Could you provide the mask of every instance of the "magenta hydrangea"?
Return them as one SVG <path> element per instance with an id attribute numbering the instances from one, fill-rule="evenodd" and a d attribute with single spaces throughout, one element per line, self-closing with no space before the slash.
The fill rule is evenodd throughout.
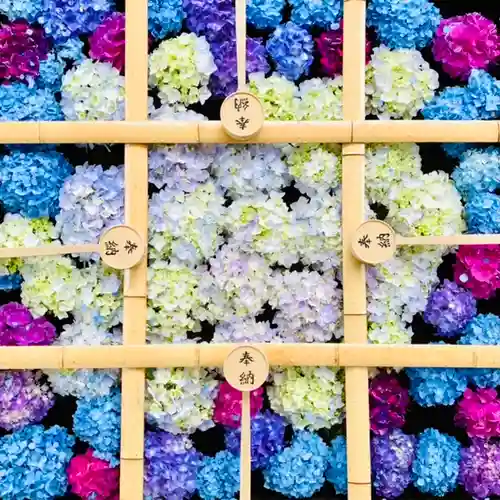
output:
<path id="1" fill-rule="evenodd" d="M 214 414 L 213 418 L 214 422 L 233 428 L 239 427 L 241 416 L 241 401 L 242 399 L 241 392 L 231 386 L 225 381 L 220 384 L 215 404 Z M 251 416 L 256 415 L 261 409 L 263 405 L 263 397 L 264 389 L 261 387 L 252 391 L 250 395 L 250 408 Z"/>
<path id="2" fill-rule="evenodd" d="M 90 56 L 98 61 L 111 63 L 120 72 L 124 69 L 125 63 L 125 13 L 114 12 L 103 21 L 89 38 L 90 51 L 89 52 Z"/>
<path id="3" fill-rule="evenodd" d="M 0 26 L 0 82 L 6 82 L 33 79 L 39 76 L 40 66 L 40 61 L 47 59 L 49 47 L 48 42 L 41 28 L 31 26 L 26 20 L 21 19 Z"/>
<path id="4" fill-rule="evenodd" d="M 469 13 L 464 15 L 443 19 L 437 29 L 432 50 L 435 59 L 442 63 L 444 70 L 453 77 L 466 81 L 473 69 L 485 69 L 500 56 L 500 41 L 495 23 L 477 13 Z"/>
<path id="5" fill-rule="evenodd" d="M 472 438 L 477 438 L 486 439 L 494 437 L 500 437 L 500 402 L 496 390 L 492 388 L 481 388 L 476 391 L 467 388 L 462 398 L 457 405 L 457 412 L 455 416 L 455 421 L 458 426 L 464 427 L 468 435 Z"/>
<path id="6" fill-rule="evenodd" d="M 13 302 L 0 306 L 0 345 L 7 346 L 49 345 L 54 341 L 56 334 L 56 328 L 47 320 L 43 317 L 34 318 L 28 308 L 22 304 Z"/>
<path id="7" fill-rule="evenodd" d="M 403 428 L 409 403 L 408 390 L 400 385 L 399 381 L 395 376 L 385 373 L 381 373 L 371 380 L 369 389 L 370 401 L 370 426 L 372 431 L 376 434 L 382 435 L 395 428 Z"/>

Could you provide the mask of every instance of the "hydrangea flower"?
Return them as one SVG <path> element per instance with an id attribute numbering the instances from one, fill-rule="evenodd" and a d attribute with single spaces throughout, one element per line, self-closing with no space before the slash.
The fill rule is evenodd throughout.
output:
<path id="1" fill-rule="evenodd" d="M 323 193 L 339 186 L 341 175 L 341 165 L 342 159 L 340 150 L 338 145 L 299 144 L 287 146 L 283 150 L 286 156 L 285 160 L 290 173 L 296 181 L 296 187 L 303 193 L 310 196 Z"/>
<path id="2" fill-rule="evenodd" d="M 98 61 L 111 63 L 120 73 L 125 69 L 125 14 L 120 12 L 114 12 L 103 21 L 92 34 L 89 38 L 89 44 L 90 48 L 89 53 L 90 57 Z M 151 14 L 151 10 L 148 12 Z"/>
<path id="3" fill-rule="evenodd" d="M 63 120 L 63 114 L 60 106 L 56 99 L 54 94 L 51 89 L 43 88 L 29 87 L 22 83 L 15 83 L 8 85 L 0 85 L 0 122 L 11 121 L 56 121 Z"/>
<path id="4" fill-rule="evenodd" d="M 214 408 L 214 400 L 217 395 L 218 383 L 210 372 L 204 369 L 171 368 L 151 370 L 148 374 L 146 388 L 146 401 L 145 406 L 146 418 L 149 423 L 174 434 L 193 433 L 198 429 L 206 430 L 214 426 L 212 419 Z"/>
<path id="5" fill-rule="evenodd" d="M 262 413 L 257 413 L 251 420 L 251 457 L 252 469 L 258 469 L 267 467 L 271 458 L 282 451 L 284 447 L 284 439 L 286 423 L 282 417 L 267 410 Z M 227 450 L 237 456 L 240 456 L 240 449 L 241 433 L 239 427 L 233 428 L 228 427 L 225 431 L 225 443 Z"/>
<path id="6" fill-rule="evenodd" d="M 263 72 L 259 72 L 249 75 L 249 91 L 261 100 L 266 120 L 275 120 L 286 121 L 295 120 L 297 111 L 298 101 L 298 90 L 294 83 L 281 76 L 276 72 L 267 78 Z"/>
<path id="7" fill-rule="evenodd" d="M 433 325 L 437 328 L 438 335 L 445 337 L 452 337 L 458 334 L 477 313 L 476 305 L 476 301 L 471 293 L 461 288 L 454 282 L 445 279 L 443 284 L 432 292 L 429 297 L 424 316 L 426 322 Z"/>
<path id="8" fill-rule="evenodd" d="M 492 193 L 477 193 L 468 200 L 465 206 L 465 216 L 469 233 L 478 234 L 500 234 L 500 196 Z"/>
<path id="9" fill-rule="evenodd" d="M 47 59 L 41 61 L 39 69 L 39 76 L 37 82 L 37 86 L 40 88 L 45 88 L 53 92 L 59 92 L 62 84 L 62 79 L 64 72 L 66 63 L 60 56 L 53 52 L 49 52 Z"/>
<path id="10" fill-rule="evenodd" d="M 57 53 L 58 57 L 62 59 L 77 62 L 82 62 L 86 57 L 83 53 L 84 45 L 83 41 L 78 38 L 70 38 L 66 40 L 61 40 L 55 41 L 55 46 Z"/>
<path id="11" fill-rule="evenodd" d="M 292 22 L 288 22 L 278 26 L 266 44 L 266 49 L 275 64 L 277 71 L 288 79 L 294 81 L 307 74 L 313 61 L 313 39 L 306 29 L 301 28 Z"/>
<path id="12" fill-rule="evenodd" d="M 40 425 L 30 425 L 16 432 L 0 437 L 0 475 L 2 479 L 0 483 L 0 497 L 5 500 L 16 500 L 20 498 L 35 498 L 41 500 L 49 500 L 65 494 L 68 485 L 66 473 L 66 469 L 72 456 L 72 447 L 75 442 L 75 438 L 69 434 L 66 429 L 59 426 L 53 426 L 47 429 Z"/>
<path id="13" fill-rule="evenodd" d="M 121 394 L 117 388 L 108 395 L 86 399 L 77 399 L 77 407 L 73 417 L 73 431 L 76 437 L 90 445 L 94 450 L 94 456 L 109 461 L 112 468 L 118 464 L 116 457 L 119 453 L 120 449 L 121 402 Z"/>
<path id="14" fill-rule="evenodd" d="M 430 43 L 436 31 L 441 20 L 441 16 L 438 8 L 428 0 L 413 0 L 402 2 L 393 2 L 389 0 L 373 0 L 367 7 L 367 25 L 374 28 L 381 43 L 392 49 L 422 49 Z"/>
<path id="15" fill-rule="evenodd" d="M 404 434 L 400 429 L 394 429 L 387 434 L 373 437 L 371 446 L 372 448 L 372 462 L 373 484 L 377 495 L 389 499 L 394 499 L 401 495 L 406 487 L 410 484 L 411 478 L 411 469 L 414 458 L 415 446 L 415 437 Z"/>
<path id="16" fill-rule="evenodd" d="M 316 26 L 321 28 L 330 29 L 338 28 L 343 10 L 343 5 L 341 0 L 291 0 L 290 3 L 292 8 L 291 21 L 300 26 L 307 27 Z"/>
<path id="17" fill-rule="evenodd" d="M 500 402 L 495 388 L 480 388 L 475 391 L 470 389 L 466 389 L 461 400 L 458 403 L 455 417 L 455 421 L 458 426 L 464 427 L 468 435 L 472 438 L 476 438 L 487 439 L 500 436 Z"/>
<path id="18" fill-rule="evenodd" d="M 487 299 L 495 294 L 496 289 L 500 288 L 500 245 L 467 245 L 460 246 L 456 255 L 456 262 L 454 266 L 454 277 L 456 282 L 465 288 L 470 289 L 475 298 L 482 299 Z"/>
<path id="19" fill-rule="evenodd" d="M 95 457 L 93 449 L 88 449 L 85 454 L 74 456 L 71 460 L 67 469 L 68 481 L 72 493 L 84 499 L 91 500 L 118 500 L 119 496 L 119 471 L 118 467 L 112 467 L 109 462 Z"/>
<path id="20" fill-rule="evenodd" d="M 58 200 L 59 190 L 63 184 L 65 179 L 71 174 L 72 168 L 63 155 L 55 151 L 27 152 L 20 150 L 14 150 L 0 160 L 0 199 L 6 211 L 16 213 L 32 218 L 57 215 L 58 209 Z"/>
<path id="21" fill-rule="evenodd" d="M 241 422 L 242 400 L 242 396 L 241 392 L 233 388 L 227 381 L 223 381 L 219 385 L 217 396 L 215 402 L 214 414 L 213 419 L 215 423 L 219 423 L 227 427 L 238 428 Z M 250 392 L 250 412 L 252 418 L 262 409 L 264 388 L 260 387 Z"/>
<path id="22" fill-rule="evenodd" d="M 305 271 L 299 272 L 294 271 L 274 272 L 272 279 L 273 292 L 269 301 L 272 307 L 278 310 L 272 323 L 277 325 L 279 336 L 286 341 L 297 342 L 329 342 L 333 337 L 338 338 L 342 337 L 341 314 L 341 304 L 342 295 L 334 275 L 331 271 L 321 275 L 315 271 Z"/>
<path id="23" fill-rule="evenodd" d="M 184 8 L 186 15 L 186 24 L 188 29 L 197 35 L 204 35 L 209 42 L 221 42 L 235 38 L 235 8 L 232 0 L 184 0 Z"/>
<path id="24" fill-rule="evenodd" d="M 234 342 L 238 343 L 247 342 L 253 343 L 280 342 L 283 340 L 278 336 L 277 330 L 271 328 L 269 322 L 265 321 L 259 321 L 258 323 L 254 317 L 248 317 L 242 318 L 234 317 L 229 320 L 222 322 L 216 325 L 212 342 L 215 343 L 223 343 Z"/>
<path id="25" fill-rule="evenodd" d="M 240 459 L 228 451 L 220 451 L 213 457 L 207 456 L 203 458 L 201 465 L 196 478 L 196 482 L 198 493 L 202 500 L 233 500 L 240 487 Z"/>
<path id="26" fill-rule="evenodd" d="M 298 100 L 297 120 L 312 120 L 319 121 L 342 120 L 343 114 L 343 86 L 342 77 L 336 77 L 335 79 L 325 78 L 314 78 L 303 81 L 299 86 L 298 94 L 299 102 Z"/>
<path id="27" fill-rule="evenodd" d="M 61 210 L 56 217 L 56 228 L 63 243 L 67 245 L 86 243 L 97 243 L 104 230 L 124 222 L 124 168 L 113 166 L 105 171 L 101 165 L 90 165 L 86 163 L 76 167 L 73 175 L 67 177 L 60 191 L 59 198 L 59 205 Z M 94 254 L 82 254 L 79 258 L 100 258 Z"/>
<path id="28" fill-rule="evenodd" d="M 370 404 L 370 429 L 376 434 L 385 434 L 389 431 L 395 428 L 401 428 L 405 425 L 406 414 L 410 401 L 407 389 L 402 387 L 396 377 L 388 374 L 380 374 L 376 377 L 371 379 L 369 388 Z"/>
<path id="29" fill-rule="evenodd" d="M 206 121 L 209 119 L 204 115 L 191 110 L 180 104 L 171 105 L 167 103 L 164 103 L 157 108 L 150 108 L 149 117 L 150 120 L 163 121 L 167 120 L 194 121 Z"/>
<path id="30" fill-rule="evenodd" d="M 161 101 L 171 104 L 180 103 L 187 105 L 194 104 L 198 102 L 204 103 L 210 96 L 208 88 L 208 82 L 211 75 L 216 69 L 209 45 L 204 36 L 198 37 L 193 33 L 184 33 L 177 37 L 164 41 L 154 50 L 149 59 L 149 85 L 158 88 Z"/>
<path id="31" fill-rule="evenodd" d="M 414 485 L 419 491 L 440 497 L 444 496 L 455 489 L 459 472 L 460 452 L 461 447 L 459 442 L 453 437 L 440 432 L 430 427 L 419 435 L 415 449 L 415 457 L 412 466 L 412 480 Z"/>
<path id="32" fill-rule="evenodd" d="M 224 214 L 226 210 L 224 206 L 225 201 L 223 196 L 212 182 L 198 185 L 191 193 L 176 193 L 167 188 L 154 194 L 149 205 L 149 222 L 150 228 L 149 243 L 151 248 L 152 258 L 167 258 L 176 259 L 189 265 L 196 265 L 213 256 L 222 241 L 221 235 Z"/>
<path id="33" fill-rule="evenodd" d="M 419 406 L 428 407 L 438 405 L 453 405 L 458 398 L 467 390 L 467 377 L 463 370 L 459 370 L 454 368 L 407 368 L 406 372 L 410 380 L 410 395 Z"/>
<path id="34" fill-rule="evenodd" d="M 479 344 L 486 345 L 500 345 L 500 317 L 493 314 L 480 314 L 469 322 L 463 331 L 463 335 L 460 340 L 460 343 L 470 345 L 475 345 Z"/>
<path id="35" fill-rule="evenodd" d="M 267 387 L 267 394 L 270 401 L 271 409 L 283 416 L 297 429 L 308 429 L 315 430 L 339 424 L 344 420 L 344 388 L 343 371 L 334 368 L 322 367 L 289 367 L 275 370 L 272 374 L 273 384 Z"/>
<path id="36" fill-rule="evenodd" d="M 49 386 L 42 381 L 42 372 L 38 371 L 0 371 L 0 381 L 2 389 L 0 399 L 0 427 L 9 431 L 18 430 L 30 424 L 37 423 L 41 421 L 47 414 L 54 403 L 54 396 Z"/>
<path id="37" fill-rule="evenodd" d="M 148 0 L 148 31 L 155 39 L 162 39 L 171 34 L 176 34 L 181 30 L 183 21 L 185 18 L 185 13 L 182 0 Z"/>
<path id="38" fill-rule="evenodd" d="M 123 120 L 125 111 L 125 83 L 124 78 L 117 69 L 107 62 L 95 62 L 88 59 L 64 74 L 62 85 L 62 92 L 61 105 L 66 119 L 71 120 Z"/>
<path id="39" fill-rule="evenodd" d="M 217 147 L 213 160 L 212 173 L 215 178 L 216 185 L 233 199 L 254 195 L 260 193 L 268 193 L 275 190 L 277 191 L 286 186 L 290 181 L 285 163 L 282 159 L 282 150 L 274 145 L 256 144 L 254 145 L 225 145 Z"/>
<path id="40" fill-rule="evenodd" d="M 270 458 L 268 466 L 264 471 L 265 488 L 278 492 L 291 498 L 306 498 L 311 496 L 323 486 L 325 479 L 324 474 L 328 464 L 329 452 L 328 448 L 319 436 L 313 433 L 305 431 L 298 431 L 293 438 L 291 444 L 281 452 Z"/>
<path id="41" fill-rule="evenodd" d="M 27 20 L 30 23 L 36 21 L 39 14 L 42 10 L 42 0 L 0 0 L 0 13 L 4 14 L 11 21 L 22 18 Z"/>
<path id="42" fill-rule="evenodd" d="M 152 499 L 184 500 L 190 498 L 196 489 L 196 480 L 203 456 L 195 449 L 192 442 L 187 436 L 181 435 L 177 436 L 164 431 L 147 431 L 145 438 L 145 481 L 144 485 L 145 491 L 145 498 Z"/>
<path id="43" fill-rule="evenodd" d="M 338 436 L 330 442 L 330 453 L 328 459 L 328 465 L 325 474 L 325 479 L 334 486 L 335 490 L 338 495 L 346 495 L 348 489 L 347 466 L 347 446 L 345 436 Z"/>
<path id="44" fill-rule="evenodd" d="M 487 19 L 478 13 L 469 13 L 464 15 L 451 17 L 442 20 L 438 27 L 432 50 L 435 59 L 443 64 L 443 69 L 454 78 L 466 80 L 472 69 L 487 69 L 489 65 L 497 60 L 500 55 L 500 40 L 495 23 Z"/>
<path id="45" fill-rule="evenodd" d="M 411 119 L 432 99 L 439 86 L 438 73 L 430 68 L 429 64 L 424 59 L 419 51 L 406 49 L 391 50 L 383 45 L 374 49 L 371 59 L 366 71 L 366 92 L 368 96 L 367 113 L 376 115 L 381 119 L 399 118 L 406 119 Z"/>
<path id="46" fill-rule="evenodd" d="M 247 22 L 258 29 L 274 29 L 280 24 L 285 3 L 285 0 L 249 0 L 246 7 Z"/>

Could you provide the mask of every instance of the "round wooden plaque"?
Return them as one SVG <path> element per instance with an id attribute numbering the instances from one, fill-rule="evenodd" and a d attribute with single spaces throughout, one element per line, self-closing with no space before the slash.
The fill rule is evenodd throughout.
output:
<path id="1" fill-rule="evenodd" d="M 227 97 L 222 104 L 220 113 L 222 125 L 228 135 L 236 139 L 242 140 L 249 139 L 260 131 L 264 122 L 264 113 L 263 108 L 258 98 L 252 94 L 247 92 L 236 92 Z"/>
<path id="2" fill-rule="evenodd" d="M 122 270 L 132 268 L 140 262 L 144 254 L 144 245 L 140 236 L 133 228 L 125 225 L 119 225 L 111 228 L 102 235 L 99 242 L 100 251 L 100 255 L 104 263 L 112 268 Z"/>
<path id="3" fill-rule="evenodd" d="M 396 251 L 395 233 L 391 226 L 382 221 L 376 220 L 369 220 L 360 225 L 354 234 L 352 242 L 352 252 L 357 259 L 364 263 L 373 265 L 381 263 L 391 259 Z"/>
<path id="4" fill-rule="evenodd" d="M 242 392 L 251 391 L 258 388 L 264 384 L 268 376 L 269 370 L 269 366 L 266 356 L 257 348 L 243 345 L 235 349 L 229 354 L 224 363 L 223 368 L 224 375 L 228 383 L 234 388 Z"/>

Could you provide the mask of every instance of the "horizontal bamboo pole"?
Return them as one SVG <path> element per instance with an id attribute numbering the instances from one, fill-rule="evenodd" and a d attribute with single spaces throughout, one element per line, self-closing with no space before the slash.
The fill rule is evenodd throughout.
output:
<path id="1" fill-rule="evenodd" d="M 411 246 L 424 245 L 446 245 L 450 246 L 463 245 L 479 245 L 500 244 L 500 234 L 464 234 L 460 235 L 440 236 L 428 236 L 404 237 L 396 234 L 396 245 L 400 246 L 413 245 Z"/>
<path id="2" fill-rule="evenodd" d="M 0 248 L 0 259 L 11 258 L 34 257 L 85 253 L 99 253 L 100 249 L 98 244 L 80 244 L 78 245 L 65 245 L 61 246 L 53 245 L 44 245 L 36 247 L 4 248 Z"/>
<path id="3" fill-rule="evenodd" d="M 254 344 L 267 356 L 270 366 L 332 366 L 355 367 L 459 367 L 500 368 L 500 346 L 438 345 L 387 345 L 355 344 Z M 235 344 L 188 344 L 184 345 L 71 346 L 0 347 L 0 369 L 73 369 L 94 368 L 99 369 L 193 367 L 222 367 L 227 356 L 234 348 Z"/>

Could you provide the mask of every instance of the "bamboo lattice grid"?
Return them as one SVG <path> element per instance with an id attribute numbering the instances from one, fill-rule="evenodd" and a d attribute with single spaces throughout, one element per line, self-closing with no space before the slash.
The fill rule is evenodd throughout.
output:
<path id="1" fill-rule="evenodd" d="M 414 366 L 500 368 L 500 347 L 433 345 L 403 346 L 367 345 L 366 286 L 364 265 L 357 261 L 351 253 L 351 236 L 364 219 L 364 189 L 365 143 L 424 142 L 500 142 L 500 122 L 380 121 L 364 121 L 365 0 L 344 0 L 344 120 L 340 122 L 267 122 L 258 135 L 246 142 L 258 143 L 309 142 L 343 143 L 343 208 L 344 344 L 284 345 L 260 345 L 272 365 L 321 365 L 346 367 L 346 392 L 349 499 L 367 500 L 371 499 L 368 386 L 368 367 Z M 143 499 L 144 368 L 181 366 L 190 367 L 220 367 L 234 344 L 145 346 L 147 294 L 147 272 L 145 259 L 138 266 L 126 272 L 124 290 L 124 346 L 106 347 L 0 347 L 0 365 L 1 369 L 68 368 L 122 368 L 121 498 L 125 500 Z M 147 211 L 148 195 L 147 172 L 147 145 L 158 143 L 238 143 L 225 134 L 220 122 L 147 122 L 148 0 L 126 0 L 126 120 L 122 122 L 29 122 L 0 124 L 0 143 L 30 144 L 45 143 L 126 143 L 125 164 L 126 224 L 133 227 L 147 242 Z M 473 237 L 421 238 L 397 238 L 398 244 L 415 244 L 500 243 L 500 235 L 482 235 Z M 29 255 L 29 250 L 20 249 L 18 254 Z M 6 250 L 0 250 L 0 258 L 11 252 Z M 73 253 L 68 246 L 65 253 Z"/>

